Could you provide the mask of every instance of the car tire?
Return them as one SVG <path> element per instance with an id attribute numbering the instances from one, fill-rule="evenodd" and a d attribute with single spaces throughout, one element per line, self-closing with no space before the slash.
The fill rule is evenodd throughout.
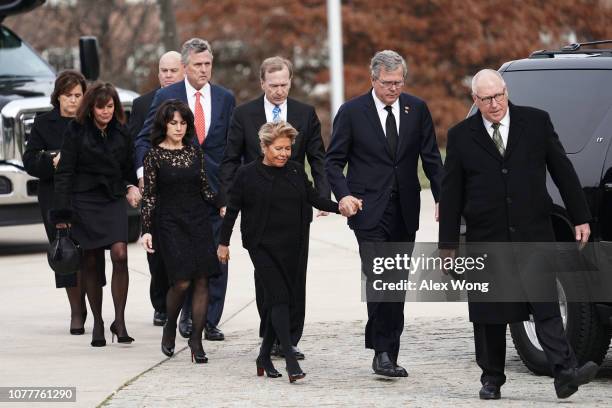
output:
<path id="1" fill-rule="evenodd" d="M 139 214 L 133 215 L 128 216 L 128 242 L 132 243 L 138 241 L 140 236 L 141 228 L 141 222 L 140 215 Z"/>
<path id="2" fill-rule="evenodd" d="M 558 281 L 560 308 L 566 335 L 572 347 L 580 365 L 588 361 L 593 361 L 598 364 L 602 362 L 606 355 L 610 342 L 610 334 L 605 326 L 600 321 L 595 304 L 586 302 L 566 302 L 565 290 L 576 290 L 578 285 L 571 285 L 567 282 L 563 283 Z M 537 375 L 544 375 L 553 376 L 545 355 L 535 333 L 535 327 L 532 315 L 530 321 L 514 323 L 510 325 L 511 334 L 514 345 L 520 358 L 528 369 Z M 572 299 L 577 297 L 568 296 Z"/>

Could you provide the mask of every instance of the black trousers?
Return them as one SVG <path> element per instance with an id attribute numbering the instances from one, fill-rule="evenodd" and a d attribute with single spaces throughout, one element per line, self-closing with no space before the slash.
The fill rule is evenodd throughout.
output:
<path id="1" fill-rule="evenodd" d="M 531 303 L 530 308 L 533 313 L 537 337 L 543 349 L 555 378 L 562 369 L 577 367 L 577 360 L 565 334 L 561 317 L 559 311 L 558 303 Z M 506 346 L 506 323 L 499 324 L 473 323 L 475 344 L 476 358 L 477 363 L 482 370 L 481 380 L 482 384 L 488 383 L 500 386 L 505 383 L 506 377 L 504 373 Z M 556 308 L 557 315 L 551 317 L 550 308 Z"/>
<path id="2" fill-rule="evenodd" d="M 147 254 L 147 259 L 151 276 L 150 289 L 150 297 L 151 303 L 155 311 L 165 313 L 166 311 L 166 297 L 169 287 L 168 279 L 161 254 L 159 250 L 156 250 L 156 252 Z"/>
<path id="3" fill-rule="evenodd" d="M 296 282 L 297 283 L 294 289 L 295 297 L 290 304 L 290 319 L 291 325 L 290 330 L 292 345 L 297 346 L 302 336 L 304 327 L 305 315 L 306 284 L 307 266 L 309 243 L 309 227 L 304 234 L 304 244 L 302 248 L 302 253 L 300 256 L 304 263 L 301 269 L 302 274 Z M 269 315 L 264 303 L 264 289 L 260 279 L 259 280 L 255 271 L 254 276 L 256 299 L 256 304 L 260 318 L 259 337 L 263 338 L 265 333 L 267 323 L 267 319 Z"/>
<path id="4" fill-rule="evenodd" d="M 207 323 L 213 326 L 217 326 L 221 319 L 223 311 L 227 288 L 228 276 L 228 264 L 219 263 L 219 266 L 221 273 L 218 275 L 209 279 L 209 302 L 207 314 Z M 215 248 L 217 248 L 219 244 L 220 231 L 223 219 L 221 218 L 217 209 L 209 205 L 210 209 L 210 219 L 213 231 L 213 235 Z"/>
<path id="5" fill-rule="evenodd" d="M 399 353 L 400 339 L 404 325 L 404 302 L 379 302 L 367 301 L 368 319 L 365 331 L 365 348 L 373 349 L 377 352 L 388 352 L 391 358 L 396 361 Z M 406 230 L 405 223 L 401 211 L 399 196 L 393 194 L 379 223 L 375 228 L 367 230 L 354 229 L 354 232 L 360 247 L 360 254 L 363 258 L 361 247 L 364 242 L 414 242 L 415 232 Z"/>

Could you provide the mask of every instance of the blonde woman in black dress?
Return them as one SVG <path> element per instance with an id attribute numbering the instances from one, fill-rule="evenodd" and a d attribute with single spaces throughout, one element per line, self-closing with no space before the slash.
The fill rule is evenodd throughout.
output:
<path id="1" fill-rule="evenodd" d="M 338 204 L 319 195 L 308 179 L 302 164 L 290 160 L 292 147 L 298 132 L 287 121 L 263 124 L 259 132 L 263 157 L 240 168 L 228 193 L 228 204 L 221 231 L 220 244 L 217 251 L 220 262 L 227 262 L 229 258 L 229 246 L 232 229 L 240 211 L 243 246 L 248 250 L 258 278 L 264 285 L 264 302 L 268 315 L 266 319 L 267 324 L 259 355 L 256 361 L 257 374 L 261 376 L 265 372 L 270 377 L 280 377 L 270 358 L 270 353 L 275 337 L 280 340 L 285 355 L 287 372 L 290 383 L 305 377 L 294 354 L 290 334 L 291 321 L 290 306 L 301 300 L 298 288 L 304 283 L 299 281 L 306 263 L 308 225 L 312 220 L 312 206 L 324 211 L 339 213 Z"/>
<path id="2" fill-rule="evenodd" d="M 168 318 L 163 331 L 161 350 L 167 357 L 174 354 L 177 321 L 188 287 L 193 286 L 192 308 L 193 330 L 188 342 L 194 363 L 206 363 L 208 359 L 202 345 L 202 335 L 208 307 L 208 278 L 220 273 L 215 251 L 211 225 L 205 200 L 219 208 L 220 200 L 210 187 L 205 173 L 203 151 L 193 143 L 195 133 L 194 118 L 188 106 L 180 100 L 168 100 L 160 106 L 155 117 L 152 134 L 152 146 L 144 160 L 144 189 L 142 213 L 143 232 L 142 244 L 147 252 L 160 251 L 167 271 L 170 287 L 166 297 Z M 158 236 L 152 236 L 151 230 L 155 230 Z M 151 229 L 154 222 L 156 228 Z"/>

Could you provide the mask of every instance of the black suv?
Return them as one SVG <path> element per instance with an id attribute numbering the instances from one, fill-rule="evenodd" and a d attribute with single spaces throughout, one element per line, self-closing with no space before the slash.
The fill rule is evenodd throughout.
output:
<path id="1" fill-rule="evenodd" d="M 612 243 L 612 224 L 612 49 L 596 49 L 603 44 L 612 44 L 612 40 L 569 45 L 559 50 L 543 50 L 532 53 L 528 58 L 505 63 L 499 70 L 508 86 L 510 100 L 515 104 L 537 107 L 548 112 L 566 151 L 575 168 L 588 200 L 593 217 L 591 224 L 592 240 L 603 245 Z M 573 285 L 565 282 L 558 282 L 560 305 L 567 334 L 581 363 L 590 360 L 601 363 L 606 356 L 612 331 L 612 303 L 566 302 L 566 292 L 574 290 Z M 536 374 L 551 375 L 543 352 L 535 333 L 533 321 L 511 324 L 511 334 L 519 355 L 527 367 Z M 570 242 L 574 241 L 574 231 L 558 191 L 548 176 L 548 190 L 554 202 L 553 223 L 557 241 Z M 612 286 L 608 292 L 612 299 Z"/>

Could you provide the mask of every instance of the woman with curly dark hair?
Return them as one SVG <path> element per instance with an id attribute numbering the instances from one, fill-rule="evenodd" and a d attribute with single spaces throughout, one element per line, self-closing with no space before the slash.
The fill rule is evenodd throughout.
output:
<path id="1" fill-rule="evenodd" d="M 117 92 L 111 83 L 96 83 L 88 89 L 77 112 L 76 119 L 68 125 L 61 151 L 61 159 L 55 174 L 55 185 L 54 208 L 50 213 L 51 222 L 58 228 L 71 227 L 72 237 L 79 243 L 83 250 L 81 269 L 83 281 L 94 319 L 91 346 L 98 347 L 106 345 L 102 315 L 102 287 L 105 282 L 96 271 L 96 259 L 109 249 L 113 266 L 111 289 L 115 311 L 115 319 L 110 328 L 113 338 L 117 335 L 119 343 L 131 343 L 134 339 L 128 335 L 124 317 L 129 281 L 127 262 L 127 224 L 126 199 L 134 207 L 138 205 L 140 197 L 133 165 L 133 145 L 130 137 L 124 127 L 125 117 Z"/>
<path id="2" fill-rule="evenodd" d="M 169 280 L 170 288 L 167 294 L 167 321 L 163 330 L 161 349 L 165 355 L 172 356 L 174 352 L 177 320 L 187 289 L 193 287 L 192 308 L 193 330 L 188 342 L 194 363 L 206 363 L 208 359 L 202 345 L 202 336 L 208 308 L 208 278 L 220 273 L 216 256 L 211 225 L 205 200 L 220 209 L 221 202 L 208 183 L 204 166 L 204 157 L 200 147 L 193 144 L 195 132 L 194 118 L 187 104 L 178 100 L 168 100 L 159 107 L 154 120 L 152 135 L 152 146 L 144 160 L 144 191 L 142 213 L 142 245 L 147 252 L 161 251 Z"/>

